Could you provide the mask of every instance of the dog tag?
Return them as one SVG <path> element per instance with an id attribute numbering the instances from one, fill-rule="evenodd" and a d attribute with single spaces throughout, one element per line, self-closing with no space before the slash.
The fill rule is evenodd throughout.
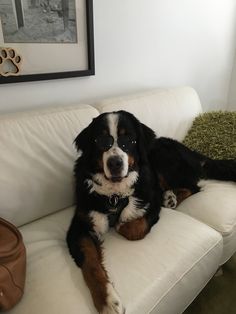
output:
<path id="1" fill-rule="evenodd" d="M 112 207 L 116 207 L 119 201 L 119 199 L 118 195 L 113 195 L 112 196 L 111 195 L 109 199 L 109 203 Z"/>

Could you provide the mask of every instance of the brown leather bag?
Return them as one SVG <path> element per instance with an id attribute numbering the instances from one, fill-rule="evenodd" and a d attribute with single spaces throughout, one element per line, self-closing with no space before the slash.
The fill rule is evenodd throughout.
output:
<path id="1" fill-rule="evenodd" d="M 0 219 L 0 311 L 8 310 L 12 308 L 21 298 L 23 294 L 25 281 L 26 263 L 26 254 L 25 247 L 23 243 L 22 237 L 19 231 L 15 226 L 1 218 Z"/>

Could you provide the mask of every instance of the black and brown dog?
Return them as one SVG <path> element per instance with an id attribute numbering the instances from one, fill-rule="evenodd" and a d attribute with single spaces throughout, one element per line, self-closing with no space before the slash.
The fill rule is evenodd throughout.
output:
<path id="1" fill-rule="evenodd" d="M 162 204 L 169 207 L 174 207 L 185 198 L 200 190 L 199 183 L 200 179 L 211 179 L 236 181 L 236 161 L 218 161 L 210 159 L 187 148 L 179 142 L 166 138 L 157 138 L 154 132 L 135 118 L 132 114 L 124 111 L 115 112 L 102 114 L 93 120 L 90 125 L 81 132 L 74 141 L 80 155 L 75 165 L 76 193 L 77 206 L 67 236 L 69 250 L 76 263 L 82 270 L 84 278 L 90 290 L 95 306 L 99 313 L 119 314 L 124 312 L 124 308 L 114 287 L 111 283 L 103 263 L 101 240 L 102 235 L 107 232 L 110 227 L 115 227 L 118 233 L 130 240 L 138 240 L 144 238 L 158 220 Z"/>

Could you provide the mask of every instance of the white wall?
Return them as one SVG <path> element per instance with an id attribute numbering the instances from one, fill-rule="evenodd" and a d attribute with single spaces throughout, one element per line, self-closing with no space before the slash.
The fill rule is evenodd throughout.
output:
<path id="1" fill-rule="evenodd" d="M 160 86 L 191 85 L 198 91 L 205 109 L 225 108 L 227 104 L 227 97 L 232 66 L 236 35 L 236 0 L 231 0 L 94 0 L 95 43 L 96 63 L 96 76 L 87 78 L 81 78 L 51 81 L 0 85 L 0 111 L 12 111 L 51 105 L 69 104 L 81 102 L 89 102 L 102 97 L 124 93 Z"/>
<path id="2" fill-rule="evenodd" d="M 228 102 L 228 107 L 227 109 L 236 111 L 236 57 L 235 55 L 235 60 L 233 69 L 232 74 L 230 86 Z"/>

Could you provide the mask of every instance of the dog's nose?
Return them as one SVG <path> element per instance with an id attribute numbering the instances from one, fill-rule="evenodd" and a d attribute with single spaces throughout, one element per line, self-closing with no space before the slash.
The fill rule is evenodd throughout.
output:
<path id="1" fill-rule="evenodd" d="M 121 157 L 117 156 L 113 156 L 109 158 L 107 162 L 107 165 L 111 172 L 113 175 L 113 173 L 116 174 L 120 172 L 123 166 L 123 161 Z"/>

